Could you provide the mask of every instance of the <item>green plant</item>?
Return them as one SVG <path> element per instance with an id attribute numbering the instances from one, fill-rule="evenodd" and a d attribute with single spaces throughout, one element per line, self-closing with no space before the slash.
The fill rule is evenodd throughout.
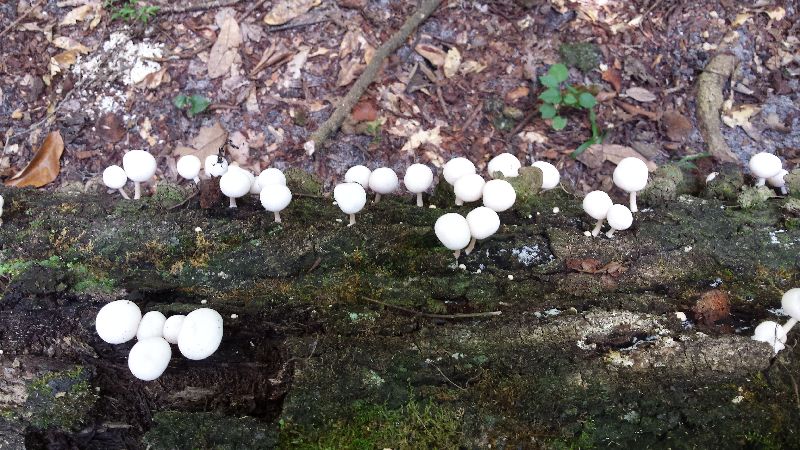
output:
<path id="1" fill-rule="evenodd" d="M 703 158 L 710 157 L 712 155 L 708 152 L 701 153 L 684 156 L 676 162 L 677 166 L 687 169 L 697 169 L 697 167 L 692 161 Z"/>
<path id="2" fill-rule="evenodd" d="M 121 19 L 125 21 L 139 21 L 146 25 L 149 20 L 161 9 L 157 6 L 139 5 L 140 0 L 105 0 L 103 7 L 112 13 L 111 18 L 113 20 Z"/>
<path id="3" fill-rule="evenodd" d="M 190 118 L 201 113 L 206 110 L 211 103 L 211 100 L 201 95 L 197 95 L 197 94 L 189 96 L 182 94 L 178 94 L 173 100 L 173 104 L 178 108 L 182 110 L 186 110 L 188 115 Z"/>

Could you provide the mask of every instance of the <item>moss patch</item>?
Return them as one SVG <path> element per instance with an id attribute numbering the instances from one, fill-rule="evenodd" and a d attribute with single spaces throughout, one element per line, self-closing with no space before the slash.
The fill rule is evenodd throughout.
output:
<path id="1" fill-rule="evenodd" d="M 65 430 L 69 430 L 83 423 L 84 419 L 98 398 L 88 380 L 88 376 L 80 365 L 73 369 L 66 371 L 51 372 L 33 380 L 28 386 L 28 397 L 25 404 L 25 417 L 33 427 L 41 429 L 54 427 Z"/>
<path id="2" fill-rule="evenodd" d="M 178 449 L 270 449 L 275 448 L 276 440 L 274 427 L 251 417 L 233 417 L 212 413 L 199 413 L 168 411 L 156 413 L 153 418 L 155 425 L 144 435 L 143 442 L 147 447 L 154 450 L 161 449 L 167 450 Z"/>

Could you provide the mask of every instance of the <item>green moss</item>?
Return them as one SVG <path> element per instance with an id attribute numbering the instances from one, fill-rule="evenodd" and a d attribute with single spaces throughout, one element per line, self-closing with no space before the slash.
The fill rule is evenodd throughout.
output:
<path id="1" fill-rule="evenodd" d="M 318 178 L 311 174 L 302 170 L 295 168 L 290 168 L 284 172 L 287 181 L 287 185 L 294 194 L 313 195 L 315 196 L 322 195 L 322 184 Z"/>
<path id="2" fill-rule="evenodd" d="M 734 164 L 727 164 L 722 166 L 717 174 L 710 181 L 706 181 L 704 195 L 708 198 L 714 198 L 725 201 L 734 201 L 738 198 L 741 189 L 744 183 L 744 178 L 739 166 Z"/>
<path id="3" fill-rule="evenodd" d="M 756 187 L 745 187 L 740 193 L 738 197 L 738 203 L 740 207 L 744 209 L 758 208 L 763 207 L 767 200 L 775 196 L 775 194 L 769 187 L 763 186 Z"/>
<path id="4" fill-rule="evenodd" d="M 568 65 L 577 68 L 583 72 L 587 72 L 595 68 L 599 65 L 601 53 L 595 44 L 587 42 L 581 43 L 570 43 L 562 44 L 559 48 L 559 52 L 563 62 Z"/>
<path id="5" fill-rule="evenodd" d="M 790 196 L 800 198 L 800 169 L 794 169 L 787 174 L 784 178 L 788 192 Z"/>
<path id="6" fill-rule="evenodd" d="M 275 431 L 272 426 L 251 417 L 233 417 L 214 413 L 165 411 L 156 413 L 153 417 L 154 425 L 143 437 L 144 445 L 154 450 L 193 449 L 217 449 L 221 450 L 248 449 L 273 449 L 276 443 Z"/>
<path id="7" fill-rule="evenodd" d="M 28 397 L 25 404 L 26 412 L 24 416 L 28 417 L 32 426 L 42 429 L 53 427 L 68 430 L 80 425 L 98 398 L 88 380 L 88 376 L 81 366 L 66 371 L 50 372 L 31 381 L 27 386 Z"/>
<path id="8" fill-rule="evenodd" d="M 12 280 L 25 271 L 29 268 L 32 262 L 18 259 L 0 262 L 0 275 L 11 279 Z"/>
<path id="9" fill-rule="evenodd" d="M 682 169 L 673 164 L 668 164 L 660 167 L 653 173 L 645 189 L 639 195 L 645 204 L 652 205 L 661 205 L 676 199 L 679 194 L 684 194 L 680 188 L 684 180 L 684 175 Z"/>
<path id="10" fill-rule="evenodd" d="M 170 208 L 183 202 L 187 197 L 191 195 L 191 190 L 195 188 L 188 185 L 178 185 L 170 183 L 160 183 L 157 187 L 156 192 L 152 197 L 146 198 L 143 200 L 150 204 L 154 204 L 162 208 Z"/>

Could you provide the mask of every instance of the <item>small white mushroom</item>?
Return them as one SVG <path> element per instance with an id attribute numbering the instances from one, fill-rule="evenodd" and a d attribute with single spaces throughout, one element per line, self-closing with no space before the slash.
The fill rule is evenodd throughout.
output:
<path id="1" fill-rule="evenodd" d="M 355 214 L 361 211 L 365 205 L 367 200 L 365 188 L 360 184 L 355 182 L 337 184 L 334 189 L 334 198 L 338 206 L 344 213 L 349 214 L 350 220 L 348 226 L 356 225 Z"/>
<path id="2" fill-rule="evenodd" d="M 113 165 L 106 168 L 103 173 L 103 182 L 109 189 L 115 189 L 126 199 L 131 199 L 123 189 L 128 180 L 127 176 L 124 169 L 117 165 Z"/>
<path id="3" fill-rule="evenodd" d="M 538 168 L 542 171 L 543 179 L 542 190 L 549 190 L 554 188 L 559 185 L 560 179 L 560 173 L 556 167 L 552 164 L 544 161 L 536 161 L 531 165 Z"/>
<path id="4" fill-rule="evenodd" d="M 120 344 L 128 341 L 132 339 L 136 336 L 139 324 L 142 317 L 139 307 L 133 302 L 126 300 L 118 300 L 107 304 L 101 308 L 96 317 L 95 328 L 100 338 L 104 341 L 111 344 Z"/>
<path id="5" fill-rule="evenodd" d="M 123 155 L 123 168 L 128 178 L 135 183 L 134 199 L 139 199 L 141 196 L 141 189 L 140 184 L 151 179 L 155 174 L 157 166 L 155 158 L 148 152 L 141 150 L 132 150 Z"/>
<path id="6" fill-rule="evenodd" d="M 507 210 L 512 207 L 516 199 L 516 193 L 512 185 L 508 182 L 504 180 L 490 180 L 484 185 L 483 192 L 483 205 L 497 212 L 502 212 Z"/>
<path id="7" fill-rule="evenodd" d="M 487 166 L 487 172 L 491 178 L 496 178 L 495 173 L 500 172 L 504 178 L 515 177 L 519 176 L 519 170 L 521 167 L 521 163 L 517 157 L 510 153 L 503 153 L 496 156 L 490 160 Z"/>
<path id="8" fill-rule="evenodd" d="M 624 205 L 617 204 L 611 206 L 608 210 L 606 217 L 611 228 L 605 235 L 610 238 L 614 235 L 615 231 L 622 231 L 630 228 L 633 222 L 633 216 L 630 210 Z"/>
<path id="9" fill-rule="evenodd" d="M 220 156 L 216 155 L 210 155 L 205 158 L 204 164 L 204 168 L 206 176 L 211 177 L 218 177 L 223 175 L 227 172 L 228 168 L 228 163 L 225 159 Z"/>
<path id="10" fill-rule="evenodd" d="M 357 165 L 348 169 L 344 177 L 344 181 L 348 183 L 353 182 L 360 184 L 365 189 L 369 188 L 369 180 L 371 173 L 372 173 L 370 169 L 363 165 Z"/>
<path id="11" fill-rule="evenodd" d="M 376 192 L 375 203 L 380 202 L 381 195 L 385 195 L 394 192 L 399 185 L 399 180 L 394 170 L 386 167 L 381 167 L 372 172 L 369 178 L 369 187 L 372 191 Z"/>
<path id="12" fill-rule="evenodd" d="M 784 293 L 781 300 L 782 308 L 786 314 L 790 316 L 789 321 L 782 327 L 787 334 L 799 320 L 800 322 L 800 288 L 793 288 Z"/>
<path id="13" fill-rule="evenodd" d="M 166 321 L 166 317 L 161 312 L 155 311 L 151 311 L 144 314 L 137 329 L 136 338 L 140 340 L 153 337 L 162 337 L 164 325 Z"/>
<path id="14" fill-rule="evenodd" d="M 422 208 L 423 204 L 422 193 L 426 191 L 433 183 L 433 172 L 429 167 L 423 164 L 415 163 L 408 167 L 404 176 L 404 184 L 409 192 L 416 194 L 417 206 Z"/>
<path id="15" fill-rule="evenodd" d="M 0 225 L 1 227 L 3 222 L 2 219 L 4 203 L 4 199 L 2 195 L 0 195 Z"/>
<path id="16" fill-rule="evenodd" d="M 165 340 L 171 344 L 177 344 L 179 334 L 186 316 L 184 315 L 173 315 L 166 319 L 163 327 L 162 334 Z"/>
<path id="17" fill-rule="evenodd" d="M 463 157 L 456 157 L 446 163 L 443 169 L 443 175 L 445 179 L 449 184 L 454 185 L 457 180 L 463 176 L 476 173 L 475 165 L 469 160 Z"/>
<path id="18" fill-rule="evenodd" d="M 223 320 L 220 314 L 214 310 L 209 308 L 200 308 L 189 313 L 184 320 L 178 338 L 178 346 L 181 353 L 187 358 L 193 360 L 199 360 L 204 359 L 212 355 L 218 348 L 221 342 L 223 335 Z"/>
<path id="19" fill-rule="evenodd" d="M 647 183 L 649 175 L 647 165 L 640 159 L 633 157 L 628 157 L 621 160 L 613 172 L 613 180 L 615 185 L 630 194 L 630 212 L 637 212 L 636 193 L 644 189 Z"/>
<path id="20" fill-rule="evenodd" d="M 486 183 L 482 176 L 478 174 L 468 174 L 461 177 L 455 182 L 454 186 L 455 202 L 457 206 L 461 206 L 466 202 L 472 202 L 480 200 L 483 194 L 483 190 Z"/>
<path id="21" fill-rule="evenodd" d="M 151 337 L 138 341 L 132 348 L 128 357 L 128 365 L 131 372 L 136 378 L 145 381 L 151 381 L 156 379 L 161 376 L 168 366 L 171 356 L 171 348 L 168 342 L 162 337 Z"/>
<path id="22" fill-rule="evenodd" d="M 756 186 L 761 186 L 765 185 L 766 179 L 774 177 L 779 175 L 782 169 L 782 162 L 776 155 L 764 152 L 760 152 L 752 156 L 749 162 L 749 167 L 754 176 L 757 177 Z"/>
<path id="23" fill-rule="evenodd" d="M 594 237 L 598 236 L 601 230 L 603 223 L 607 216 L 609 210 L 612 206 L 613 202 L 606 192 L 597 190 L 589 193 L 584 198 L 582 203 L 584 211 L 597 221 L 596 225 L 591 234 Z"/>
<path id="24" fill-rule="evenodd" d="M 202 164 L 198 157 L 194 155 L 185 155 L 178 159 L 176 168 L 180 176 L 185 179 L 194 181 L 198 185 L 200 180 L 199 175 Z"/>
<path id="25" fill-rule="evenodd" d="M 786 186 L 786 182 L 784 177 L 790 173 L 786 170 L 782 169 L 778 174 L 774 176 L 767 179 L 767 183 L 771 186 L 780 189 L 781 195 L 787 195 L 788 192 Z"/>
<path id="26" fill-rule="evenodd" d="M 274 221 L 280 223 L 281 221 L 280 211 L 284 210 L 288 206 L 292 199 L 292 194 L 286 185 L 274 183 L 263 187 L 260 193 L 260 200 L 262 205 L 266 210 L 274 213 Z"/>
<path id="27" fill-rule="evenodd" d="M 774 350 L 775 354 L 784 349 L 787 338 L 786 332 L 781 325 L 773 321 L 765 321 L 756 326 L 752 340 L 768 343 Z"/>
<path id="28" fill-rule="evenodd" d="M 437 237 L 442 243 L 446 247 L 454 252 L 455 259 L 458 259 L 462 250 L 468 245 L 471 239 L 470 229 L 466 218 L 456 213 L 447 213 L 437 219 L 435 223 L 434 230 Z"/>
<path id="29" fill-rule="evenodd" d="M 235 166 L 231 166 L 220 178 L 220 189 L 225 196 L 229 197 L 229 208 L 237 208 L 236 199 L 244 196 L 249 193 L 252 185 L 251 180 L 246 171 Z"/>
<path id="30" fill-rule="evenodd" d="M 486 207 L 478 207 L 467 214 L 466 219 L 468 223 L 471 235 L 471 240 L 468 246 L 465 250 L 465 254 L 470 254 L 473 249 L 478 239 L 485 239 L 494 234 L 499 229 L 500 223 L 500 219 L 496 211 Z"/>
<path id="31" fill-rule="evenodd" d="M 257 182 L 261 189 L 266 186 L 271 184 L 275 184 L 286 185 L 286 178 L 283 172 L 276 168 L 267 168 L 259 174 L 257 178 Z"/>

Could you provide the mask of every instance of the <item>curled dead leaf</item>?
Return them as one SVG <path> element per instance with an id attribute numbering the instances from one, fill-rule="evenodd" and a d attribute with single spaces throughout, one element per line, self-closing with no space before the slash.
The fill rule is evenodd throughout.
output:
<path id="1" fill-rule="evenodd" d="M 596 144 L 589 147 L 576 158 L 590 168 L 596 169 L 601 167 L 604 162 L 607 161 L 617 164 L 623 159 L 629 157 L 633 157 L 643 160 L 651 173 L 657 169 L 657 165 L 632 148 L 616 144 Z"/>
<path id="2" fill-rule="evenodd" d="M 60 171 L 60 158 L 64 149 L 64 143 L 59 131 L 54 131 L 47 136 L 41 146 L 37 151 L 33 158 L 24 169 L 5 182 L 6 186 L 25 187 L 29 186 L 40 187 L 45 185 L 56 179 Z"/>
<path id="3" fill-rule="evenodd" d="M 269 25 L 281 25 L 286 23 L 295 18 L 304 14 L 321 3 L 321 0 L 281 0 L 265 15 L 264 22 Z"/>
<path id="4" fill-rule="evenodd" d="M 424 44 L 419 44 L 415 47 L 415 51 L 425 58 L 432 64 L 437 67 L 443 66 L 447 57 L 447 54 L 442 48 L 429 44 L 422 43 Z"/>
<path id="5" fill-rule="evenodd" d="M 621 84 L 622 84 L 620 71 L 610 66 L 608 69 L 602 72 L 602 79 L 610 84 L 618 94 L 621 90 Z"/>
<path id="6" fill-rule="evenodd" d="M 451 47 L 448 51 L 446 55 L 443 68 L 444 70 L 445 77 L 451 78 L 458 73 L 458 70 L 461 64 L 461 55 L 459 51 L 455 47 Z"/>

